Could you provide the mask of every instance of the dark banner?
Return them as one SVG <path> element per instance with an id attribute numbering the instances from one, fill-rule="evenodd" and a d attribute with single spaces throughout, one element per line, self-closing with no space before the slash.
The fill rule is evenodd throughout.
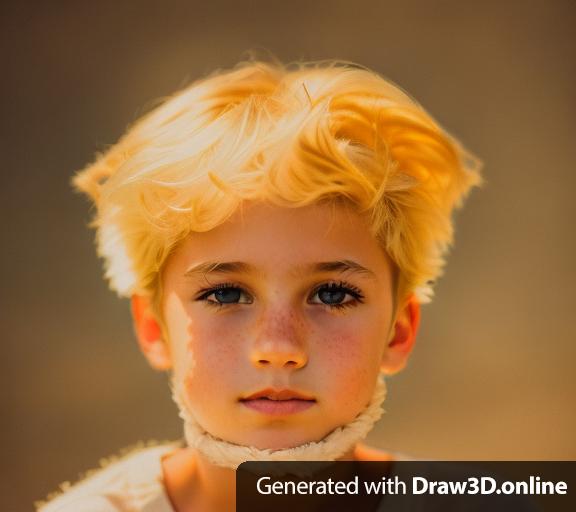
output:
<path id="1" fill-rule="evenodd" d="M 380 512 L 387 511 L 485 511 L 495 512 L 538 511 L 576 511 L 574 488 L 576 481 L 576 462 L 439 462 L 404 461 L 400 462 L 245 462 L 237 470 L 237 512 L 271 511 L 275 512 L 368 511 Z"/>

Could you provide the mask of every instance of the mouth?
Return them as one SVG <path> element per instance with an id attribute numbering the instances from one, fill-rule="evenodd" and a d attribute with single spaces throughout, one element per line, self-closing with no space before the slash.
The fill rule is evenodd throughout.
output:
<path id="1" fill-rule="evenodd" d="M 264 389 L 239 400 L 246 407 L 257 412 L 268 415 L 276 416 L 294 414 L 306 410 L 315 405 L 316 401 L 313 397 L 291 390 L 286 389 L 282 390 Z"/>

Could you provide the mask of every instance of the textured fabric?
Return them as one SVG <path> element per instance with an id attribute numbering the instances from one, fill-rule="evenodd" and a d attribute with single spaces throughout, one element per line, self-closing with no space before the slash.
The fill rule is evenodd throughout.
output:
<path id="1" fill-rule="evenodd" d="M 184 445 L 181 441 L 140 449 L 122 458 L 93 473 L 38 509 L 38 512 L 175 512 L 163 486 L 161 459 L 165 455 Z M 405 457 L 389 454 L 362 444 L 358 444 L 354 453 L 356 460 L 374 461 L 409 460 Z"/>
<path id="2" fill-rule="evenodd" d="M 163 455 L 167 454 L 181 446 L 181 443 L 170 443 L 142 449 L 126 456 L 93 473 L 38 509 L 41 512 L 174 512 L 163 485 L 161 460 Z"/>

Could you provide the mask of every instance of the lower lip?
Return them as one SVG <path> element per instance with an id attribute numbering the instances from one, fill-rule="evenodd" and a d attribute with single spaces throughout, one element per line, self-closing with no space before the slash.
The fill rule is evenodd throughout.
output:
<path id="1" fill-rule="evenodd" d="M 286 415 L 301 412 L 308 409 L 314 405 L 316 401 L 310 400 L 302 400 L 298 399 L 280 400 L 258 399 L 254 399 L 250 400 L 243 400 L 242 403 L 247 407 L 261 413 L 271 415 Z"/>

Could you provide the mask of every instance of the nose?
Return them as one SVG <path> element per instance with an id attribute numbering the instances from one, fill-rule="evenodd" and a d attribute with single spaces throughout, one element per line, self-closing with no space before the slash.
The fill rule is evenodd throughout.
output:
<path id="1" fill-rule="evenodd" d="M 257 321 L 251 351 L 251 361 L 254 366 L 260 368 L 275 368 L 298 369 L 306 366 L 308 359 L 304 334 L 303 323 L 295 313 L 287 311 L 265 311 Z"/>

